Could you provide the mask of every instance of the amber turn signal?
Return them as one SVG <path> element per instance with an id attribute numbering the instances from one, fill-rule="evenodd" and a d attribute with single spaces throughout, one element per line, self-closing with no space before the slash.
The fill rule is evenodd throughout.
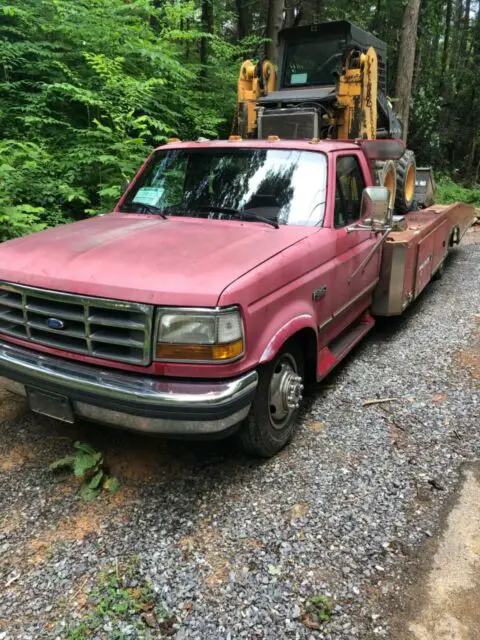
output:
<path id="1" fill-rule="evenodd" d="M 218 362 L 231 360 L 242 355 L 244 350 L 243 340 L 241 339 L 234 342 L 226 344 L 206 345 L 173 344 L 165 343 L 161 343 L 157 344 L 156 353 L 157 360 L 165 360 L 207 362 Z"/>

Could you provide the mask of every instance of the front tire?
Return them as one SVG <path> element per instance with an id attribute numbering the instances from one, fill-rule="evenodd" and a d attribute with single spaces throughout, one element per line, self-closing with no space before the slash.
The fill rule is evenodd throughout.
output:
<path id="1" fill-rule="evenodd" d="M 271 457 L 280 451 L 292 438 L 296 430 L 300 402 L 302 398 L 304 371 L 304 358 L 300 345 L 293 340 L 286 343 L 274 359 L 259 370 L 259 380 L 255 397 L 250 413 L 241 427 L 237 435 L 241 448 L 249 454 L 267 458 Z"/>

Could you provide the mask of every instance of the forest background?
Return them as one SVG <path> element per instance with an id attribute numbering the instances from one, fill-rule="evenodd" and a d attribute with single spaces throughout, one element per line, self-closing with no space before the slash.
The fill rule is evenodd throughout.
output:
<path id="1" fill-rule="evenodd" d="M 0 0 L 0 240 L 109 210 L 119 196 L 123 180 L 130 179 L 151 149 L 173 135 L 185 139 L 228 136 L 233 130 L 237 79 L 242 59 L 275 55 L 276 34 L 281 25 L 304 24 L 346 18 L 388 42 L 388 91 L 408 126 L 408 146 L 416 151 L 418 165 L 433 165 L 439 188 L 438 200 L 445 202 L 460 200 L 480 204 L 480 1 L 467 0 L 307 0 L 291 5 L 285 0 Z"/>

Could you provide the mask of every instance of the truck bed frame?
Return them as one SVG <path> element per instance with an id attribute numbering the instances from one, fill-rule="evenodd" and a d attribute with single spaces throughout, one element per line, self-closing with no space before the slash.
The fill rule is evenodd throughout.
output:
<path id="1" fill-rule="evenodd" d="M 434 275 L 440 271 L 449 250 L 460 241 L 472 221 L 472 206 L 457 202 L 451 205 L 434 205 L 423 210 L 410 213 L 405 217 L 406 227 L 403 231 L 391 231 L 384 244 L 380 279 L 374 294 L 372 312 L 379 316 L 400 315 L 413 300 L 417 298 Z"/>

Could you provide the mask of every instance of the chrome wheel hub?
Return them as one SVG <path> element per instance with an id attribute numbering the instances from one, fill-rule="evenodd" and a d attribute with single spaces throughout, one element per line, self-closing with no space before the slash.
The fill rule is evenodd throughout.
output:
<path id="1" fill-rule="evenodd" d="M 298 375 L 296 361 L 290 354 L 284 354 L 277 363 L 271 379 L 269 397 L 270 420 L 274 428 L 278 429 L 283 428 L 290 418 L 292 414 L 299 406 L 304 388 L 302 378 Z"/>

